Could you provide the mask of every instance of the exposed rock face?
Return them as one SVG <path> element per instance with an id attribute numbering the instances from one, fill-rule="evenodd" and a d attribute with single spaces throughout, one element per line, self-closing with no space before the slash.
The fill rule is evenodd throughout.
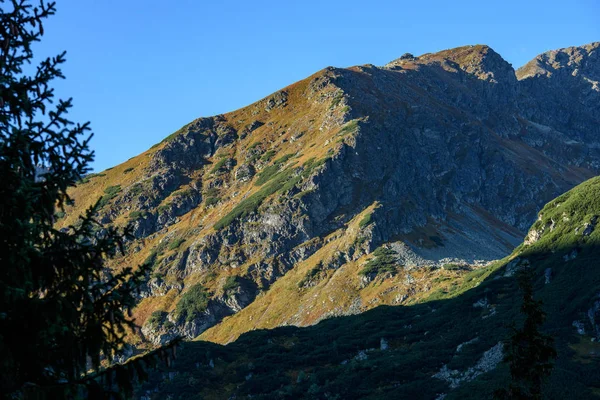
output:
<path id="1" fill-rule="evenodd" d="M 178 337 L 184 337 L 190 339 L 194 338 L 211 326 L 230 313 L 228 309 L 218 302 L 211 302 L 207 310 L 198 317 L 192 320 L 178 318 L 173 314 L 164 315 L 163 320 L 156 323 L 147 323 L 143 326 L 142 331 L 146 339 L 155 345 L 163 345 Z"/>
<path id="2" fill-rule="evenodd" d="M 228 289 L 221 295 L 214 298 L 209 301 L 205 311 L 198 317 L 191 319 L 182 318 L 174 312 L 168 313 L 164 312 L 158 321 L 149 321 L 143 326 L 142 331 L 146 339 L 156 345 L 165 344 L 177 337 L 192 339 L 196 337 L 208 328 L 212 326 L 224 317 L 240 311 L 254 300 L 257 294 L 257 287 L 252 281 L 244 280 L 237 286 Z M 159 279 L 152 279 L 148 285 L 148 291 L 143 293 L 152 296 L 164 296 L 169 290 L 174 289 L 181 291 L 182 287 L 176 284 L 170 285 Z"/>
<path id="3" fill-rule="evenodd" d="M 255 283 L 229 298 L 214 294 L 208 314 L 192 324 L 175 320 L 169 334 L 179 331 L 190 337 L 251 303 L 259 291 L 266 291 L 281 277 L 337 238 L 334 232 L 349 232 L 353 219 L 375 204 L 368 227 L 351 231 L 355 238 L 341 243 L 334 257 L 322 261 L 325 269 L 336 270 L 385 243 L 393 241 L 400 265 L 407 268 L 453 262 L 477 264 L 504 256 L 519 243 L 544 203 L 600 171 L 600 43 L 542 54 L 517 71 L 488 46 L 468 46 L 420 56 L 405 55 L 383 67 L 328 68 L 240 111 L 192 122 L 148 156 L 149 160 L 138 180 L 111 203 L 105 213 L 108 223 L 133 210 L 146 211 L 132 218 L 136 240 L 154 243 L 169 232 L 184 232 L 186 243 L 178 256 L 166 255 L 156 264 L 167 282 L 204 279 L 210 287 L 218 274 L 237 274 Z M 149 282 L 147 296 L 160 296 L 182 287 Z M 242 204 L 246 207 L 217 229 L 212 228 Z M 530 232 L 527 240 L 533 244 L 549 226 Z M 317 282 L 309 280 L 305 287 L 315 287 Z M 350 305 L 336 314 L 352 311 Z M 372 281 L 365 276 L 363 286 Z"/>
<path id="4" fill-rule="evenodd" d="M 235 174 L 235 179 L 241 182 L 246 182 L 250 180 L 251 180 L 255 173 L 255 170 L 253 166 L 248 164 L 244 164 L 240 166 L 239 166 Z"/>
<path id="5" fill-rule="evenodd" d="M 275 108 L 280 108 L 285 106 L 287 102 L 288 96 L 287 92 L 285 91 L 279 91 L 270 97 L 267 101 L 265 108 L 266 111 L 269 112 Z"/>
<path id="6" fill-rule="evenodd" d="M 517 76 L 520 80 L 523 106 L 521 109 L 524 116 L 553 130 L 564 132 L 570 136 L 566 139 L 587 149 L 595 149 L 598 142 L 600 127 L 597 122 L 600 118 L 600 108 L 597 106 L 600 100 L 600 41 L 583 46 L 566 48 L 547 52 L 540 55 L 516 71 Z"/>

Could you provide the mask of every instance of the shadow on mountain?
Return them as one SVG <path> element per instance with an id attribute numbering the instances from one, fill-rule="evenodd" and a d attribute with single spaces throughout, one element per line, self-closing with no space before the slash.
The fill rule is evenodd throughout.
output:
<path id="1" fill-rule="evenodd" d="M 598 341 L 600 314 L 600 245 L 557 247 L 545 252 L 516 249 L 518 256 L 469 273 L 447 293 L 433 292 L 431 301 L 410 306 L 381 306 L 359 315 L 333 318 L 307 328 L 287 327 L 249 332 L 227 346 L 204 342 L 190 342 L 183 344 L 173 368 L 154 375 L 141 391 L 154 390 L 161 399 L 170 394 L 176 399 L 215 398 L 251 398 L 404 399 L 434 399 L 445 392 L 445 399 L 490 399 L 493 391 L 507 382 L 509 370 L 502 364 L 497 368 L 483 355 L 510 335 L 508 324 L 522 320 L 519 310 L 521 298 L 514 278 L 506 275 L 519 268 L 534 268 L 536 297 L 544 302 L 543 308 L 548 317 L 543 330 L 554 337 L 559 357 L 545 389 L 544 399 L 586 399 L 600 393 L 600 345 Z M 452 381 L 434 377 L 444 366 L 455 374 L 450 376 L 458 383 L 451 388 Z M 582 335 L 577 332 L 577 327 L 587 333 Z M 487 373 L 485 362 L 492 364 Z"/>

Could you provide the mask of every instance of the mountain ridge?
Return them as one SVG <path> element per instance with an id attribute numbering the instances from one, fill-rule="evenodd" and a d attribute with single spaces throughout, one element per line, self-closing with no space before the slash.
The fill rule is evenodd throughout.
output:
<path id="1" fill-rule="evenodd" d="M 488 46 L 467 46 L 417 57 L 405 56 L 382 67 L 368 65 L 345 68 L 328 67 L 249 106 L 227 114 L 195 120 L 148 151 L 119 166 L 90 178 L 72 191 L 76 205 L 58 223 L 66 226 L 74 221 L 78 211 L 100 196 L 104 198 L 100 220 L 117 225 L 132 222 L 136 239 L 128 244 L 127 254 L 114 265 L 147 261 L 155 265 L 136 312 L 148 339 L 158 344 L 180 333 L 192 339 L 231 314 L 242 330 L 286 324 L 306 325 L 330 316 L 361 312 L 378 305 L 419 301 L 422 290 L 405 271 L 421 274 L 426 287 L 431 277 L 419 269 L 455 263 L 477 266 L 507 255 L 521 240 L 543 204 L 600 171 L 599 120 L 595 87 L 584 79 L 598 71 L 596 44 L 591 44 L 576 61 L 585 66 L 585 76 L 552 75 L 552 90 L 538 81 L 547 75 L 519 80 L 514 69 Z M 389 246 L 401 268 L 361 274 L 374 249 Z M 206 308 L 188 319 L 176 306 L 198 284 L 210 293 Z M 272 314 L 262 312 L 262 323 L 246 307 L 251 304 L 263 311 L 268 303 L 277 305 Z M 293 291 L 297 302 L 290 305 L 275 290 Z M 573 83 L 577 78 L 577 89 L 565 94 L 556 88 Z M 314 300 L 330 296 L 336 299 L 318 308 Z M 303 309 L 315 310 L 301 318 L 295 317 Z M 228 341 L 230 337 L 211 336 L 211 340 Z M 326 284 L 338 278 L 334 289 Z M 305 288 L 298 286 L 304 280 L 311 284 Z"/>

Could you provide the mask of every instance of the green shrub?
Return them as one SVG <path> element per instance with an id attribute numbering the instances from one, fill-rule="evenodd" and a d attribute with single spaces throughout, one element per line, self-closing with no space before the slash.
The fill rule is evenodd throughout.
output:
<path id="1" fill-rule="evenodd" d="M 268 181 L 279 171 L 280 167 L 280 166 L 276 164 L 274 165 L 268 166 L 263 169 L 258 175 L 258 177 L 255 183 L 255 186 L 260 186 L 262 185 Z"/>
<path id="2" fill-rule="evenodd" d="M 156 255 L 160 255 L 164 254 L 165 250 L 166 250 L 169 243 L 165 240 L 164 239 L 161 241 L 155 246 L 153 251 L 154 251 L 158 254 Z"/>
<path id="3" fill-rule="evenodd" d="M 357 236 L 353 244 L 353 246 L 361 246 L 366 242 L 367 238 L 363 236 Z"/>
<path id="4" fill-rule="evenodd" d="M 190 122 L 179 129 L 173 133 L 169 135 L 164 139 L 160 142 L 152 146 L 151 148 L 154 148 L 161 144 L 170 142 L 171 141 L 184 132 L 192 123 L 193 122 Z"/>
<path id="5" fill-rule="evenodd" d="M 280 165 L 284 163 L 290 159 L 290 158 L 294 157 L 295 154 L 287 154 L 274 161 L 274 164 Z"/>
<path id="6" fill-rule="evenodd" d="M 236 276 L 228 276 L 223 286 L 223 291 L 226 292 L 230 290 L 233 290 L 237 289 L 240 285 L 240 278 Z"/>
<path id="7" fill-rule="evenodd" d="M 143 210 L 139 211 L 133 211 L 129 214 L 129 218 L 132 220 L 136 220 L 138 219 L 145 218 L 150 215 L 149 212 L 145 211 L 146 210 Z"/>
<path id="8" fill-rule="evenodd" d="M 359 223 L 359 228 L 362 229 L 363 229 L 372 223 L 372 213 L 368 213 Z"/>
<path id="9" fill-rule="evenodd" d="M 276 153 L 274 150 L 269 150 L 261 157 L 261 161 L 266 162 L 270 161 L 272 158 Z"/>
<path id="10" fill-rule="evenodd" d="M 363 269 L 358 273 L 361 275 L 373 274 L 377 275 L 388 272 L 395 273 L 397 269 L 397 261 L 395 256 L 396 254 L 394 251 L 385 247 L 378 247 L 373 253 L 373 258 L 369 260 Z"/>
<path id="11" fill-rule="evenodd" d="M 468 265 L 462 264 L 453 263 L 450 263 L 442 265 L 442 269 L 453 271 L 468 270 Z"/>
<path id="12" fill-rule="evenodd" d="M 218 189 L 213 187 L 214 188 L 208 188 L 203 191 L 203 196 L 206 197 L 218 197 L 219 195 L 219 191 Z"/>
<path id="13" fill-rule="evenodd" d="M 90 173 L 82 178 L 81 180 L 76 183 L 79 184 L 83 184 L 88 183 L 92 178 L 99 177 L 103 177 L 107 175 L 103 173 Z"/>
<path id="14" fill-rule="evenodd" d="M 136 196 L 140 194 L 144 191 L 144 188 L 142 184 L 141 183 L 137 183 L 133 185 L 129 191 L 129 192 L 132 196 Z"/>
<path id="15" fill-rule="evenodd" d="M 157 327 L 162 325 L 163 321 L 166 319 L 167 313 L 163 311 L 154 311 L 147 320 L 146 324 Z"/>
<path id="16" fill-rule="evenodd" d="M 105 189 L 104 192 L 106 195 L 114 197 L 115 196 L 121 191 L 121 187 L 120 185 L 116 185 L 114 186 L 110 186 Z"/>
<path id="17" fill-rule="evenodd" d="M 251 157 L 246 160 L 250 163 L 253 163 L 259 159 L 260 159 L 260 153 L 258 153 L 251 156 Z"/>
<path id="18" fill-rule="evenodd" d="M 310 189 L 302 191 L 294 195 L 294 198 L 299 199 L 300 199 L 305 196 L 316 191 L 315 190 L 314 188 L 312 189 Z"/>
<path id="19" fill-rule="evenodd" d="M 163 323 L 163 328 L 166 329 L 170 329 L 174 327 L 174 325 L 171 321 L 167 320 L 166 319 Z"/>
<path id="20" fill-rule="evenodd" d="M 240 217 L 242 218 L 256 211 L 262 202 L 269 196 L 279 190 L 283 190 L 297 184 L 300 180 L 300 176 L 292 177 L 294 170 L 290 168 L 276 174 L 273 179 L 256 192 L 247 198 L 243 200 L 226 215 L 222 218 L 214 225 L 214 229 L 219 230 L 229 225 L 234 220 Z"/>
<path id="21" fill-rule="evenodd" d="M 122 172 L 126 174 L 133 171 L 135 169 L 131 167 L 129 168 L 127 168 Z"/>
<path id="22" fill-rule="evenodd" d="M 65 213 L 64 211 L 57 211 L 54 216 L 56 220 L 64 218 L 66 214 Z"/>
<path id="23" fill-rule="evenodd" d="M 275 175 L 280 169 L 283 164 L 295 155 L 293 154 L 287 154 L 274 161 L 273 165 L 266 167 L 258 174 L 258 178 L 254 185 L 259 186 L 265 183 L 275 176 Z"/>
<path id="24" fill-rule="evenodd" d="M 101 197 L 99 204 L 100 209 L 101 208 L 108 204 L 110 200 L 111 200 L 117 196 L 117 195 L 121 190 L 121 186 L 119 185 L 114 185 L 116 186 L 111 186 L 107 187 L 104 191 L 105 194 Z"/>
<path id="25" fill-rule="evenodd" d="M 99 208 L 103 208 L 104 207 L 108 204 L 111 199 L 111 198 L 105 195 L 101 197 L 98 204 Z"/>
<path id="26" fill-rule="evenodd" d="M 214 229 L 219 230 L 227 226 L 237 218 L 242 218 L 256 211 L 265 199 L 276 192 L 284 193 L 291 189 L 303 179 L 309 176 L 315 168 L 326 162 L 329 158 L 325 158 L 321 160 L 308 162 L 305 163 L 303 172 L 299 175 L 293 176 L 297 168 L 288 168 L 275 174 L 262 188 L 247 198 L 243 200 L 226 215 L 222 218 L 214 225 Z"/>
<path id="27" fill-rule="evenodd" d="M 258 141 L 253 143 L 248 147 L 248 151 L 249 150 L 253 149 L 260 145 L 262 144 L 260 143 L 262 142 Z"/>
<path id="28" fill-rule="evenodd" d="M 303 178 L 307 178 L 311 175 L 314 170 L 322 165 L 331 158 L 327 157 L 317 160 L 313 157 L 306 161 L 303 165 L 304 171 L 303 169 L 302 176 Z"/>
<path id="29" fill-rule="evenodd" d="M 338 106 L 342 99 L 343 99 L 344 95 L 342 91 L 338 91 L 334 97 L 330 106 L 330 109 L 332 109 Z"/>
<path id="30" fill-rule="evenodd" d="M 150 253 L 146 258 L 143 263 L 145 265 L 151 265 L 153 268 L 157 260 L 158 254 L 158 253 L 156 249 L 153 249 Z"/>
<path id="31" fill-rule="evenodd" d="M 338 135 L 343 135 L 355 132 L 358 128 L 358 120 L 351 120 L 342 127 L 338 133 Z"/>
<path id="32" fill-rule="evenodd" d="M 176 307 L 177 318 L 183 318 L 188 322 L 192 321 L 207 309 L 209 299 L 209 295 L 205 288 L 200 283 L 193 286 L 183 294 Z"/>
<path id="33" fill-rule="evenodd" d="M 218 204 L 220 200 L 220 198 L 216 197 L 209 197 L 205 199 L 205 206 L 208 207 Z"/>
<path id="34" fill-rule="evenodd" d="M 215 174 L 215 173 L 220 171 L 224 165 L 232 159 L 228 157 L 223 157 L 225 158 L 222 158 L 217 162 L 213 165 L 213 167 L 210 172 L 211 174 Z"/>
<path id="35" fill-rule="evenodd" d="M 163 213 L 169 209 L 171 208 L 171 203 L 169 203 L 161 205 L 156 209 L 158 214 L 162 214 Z"/>
<path id="36" fill-rule="evenodd" d="M 181 244 L 185 242 L 185 239 L 183 238 L 178 238 L 171 242 L 170 242 L 168 246 L 168 250 L 174 250 L 180 247 Z"/>
<path id="37" fill-rule="evenodd" d="M 304 287 L 311 281 L 318 277 L 323 269 L 322 267 L 322 263 L 320 261 L 317 265 L 307 272 L 305 276 L 297 284 L 299 288 L 303 288 Z"/>

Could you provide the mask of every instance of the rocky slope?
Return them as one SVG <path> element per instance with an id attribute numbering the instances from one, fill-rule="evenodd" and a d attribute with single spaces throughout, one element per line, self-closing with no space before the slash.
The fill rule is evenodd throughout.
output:
<path id="1" fill-rule="evenodd" d="M 62 227 L 75 222 L 79 212 L 102 196 L 101 221 L 118 225 L 133 224 L 135 239 L 128 243 L 126 255 L 115 261 L 115 266 L 148 262 L 154 266 L 136 312 L 147 339 L 157 344 L 179 334 L 192 338 L 200 334 L 214 341 L 229 341 L 247 330 L 284 325 L 308 325 L 331 316 L 359 313 L 380 304 L 404 304 L 420 301 L 437 277 L 451 272 L 458 275 L 508 254 L 521 240 L 542 204 L 600 171 L 599 42 L 590 45 L 545 53 L 516 71 L 488 46 L 469 46 L 416 57 L 408 54 L 382 67 L 327 68 L 254 104 L 228 114 L 195 120 L 146 152 L 114 168 L 89 177 L 71 192 L 76 203 L 58 222 Z"/>
<path id="2" fill-rule="evenodd" d="M 524 243 L 505 259 L 452 279 L 439 275 L 437 285 L 428 292 L 421 303 L 402 307 L 379 307 L 359 315 L 329 319 L 308 328 L 287 327 L 250 332 L 226 346 L 201 341 L 185 343 L 174 367 L 158 372 L 138 391 L 149 398 L 212 399 L 246 398 L 273 399 L 492 399 L 494 390 L 507 386 L 510 371 L 502 361 L 505 352 L 504 343 L 511 335 L 510 323 L 522 324 L 523 316 L 519 310 L 521 299 L 514 275 L 519 269 L 532 271 L 535 298 L 541 300 L 548 319 L 541 330 L 553 337 L 558 356 L 549 380 L 543 386 L 542 399 L 596 399 L 600 394 L 600 191 L 600 178 L 593 178 L 547 204 L 539 214 Z"/>

